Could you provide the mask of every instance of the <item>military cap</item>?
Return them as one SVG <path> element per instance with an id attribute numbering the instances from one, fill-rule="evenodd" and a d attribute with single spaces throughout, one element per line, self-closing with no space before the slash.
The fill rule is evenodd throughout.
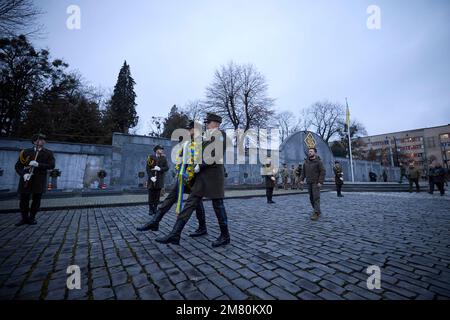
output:
<path id="1" fill-rule="evenodd" d="M 222 123 L 222 117 L 219 116 L 215 114 L 211 113 L 207 113 L 206 117 L 204 121 L 206 123 L 213 121 L 220 123 Z"/>
<path id="2" fill-rule="evenodd" d="M 164 147 L 160 145 L 156 145 L 153 149 L 154 153 L 155 152 L 158 150 L 164 150 Z"/>
<path id="3" fill-rule="evenodd" d="M 45 140 L 46 138 L 47 137 L 43 134 L 39 133 L 37 134 L 35 134 L 33 135 L 31 140 L 33 143 L 40 139 L 41 139 Z"/>

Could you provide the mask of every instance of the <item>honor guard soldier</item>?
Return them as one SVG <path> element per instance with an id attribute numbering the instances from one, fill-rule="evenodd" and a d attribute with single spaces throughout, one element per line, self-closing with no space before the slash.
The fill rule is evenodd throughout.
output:
<path id="1" fill-rule="evenodd" d="M 230 243 L 230 237 L 228 229 L 228 222 L 223 200 L 224 196 L 224 173 L 223 156 L 226 143 L 224 132 L 220 131 L 219 127 L 222 121 L 222 117 L 208 112 L 205 122 L 207 127 L 201 150 L 202 154 L 202 163 L 197 163 L 194 169 L 195 175 L 195 180 L 190 194 L 185 204 L 183 209 L 178 216 L 175 224 L 169 235 L 156 239 L 157 242 L 166 243 L 179 244 L 181 233 L 193 212 L 203 198 L 206 197 L 212 200 L 212 204 L 220 227 L 220 235 L 217 240 L 212 243 L 212 247 L 219 247 Z M 223 152 L 221 156 L 215 153 L 218 148 Z"/>
<path id="2" fill-rule="evenodd" d="M 272 204 L 276 203 L 272 200 L 273 196 L 273 193 L 276 182 L 276 172 L 277 172 L 275 168 L 273 168 L 271 162 L 270 162 L 266 164 L 261 168 L 261 173 L 264 179 L 264 180 L 266 191 L 267 204 Z"/>
<path id="3" fill-rule="evenodd" d="M 164 179 L 165 173 L 169 169 L 167 160 L 163 153 L 164 148 L 160 145 L 156 145 L 153 150 L 154 154 L 149 156 L 147 160 L 146 170 L 148 177 L 148 193 L 149 213 L 150 215 L 155 214 L 157 207 L 159 203 L 161 194 L 161 190 L 164 186 Z"/>
<path id="4" fill-rule="evenodd" d="M 45 148 L 44 149 L 46 136 L 42 134 L 35 134 L 32 138 L 33 148 L 21 150 L 20 154 L 15 166 L 15 170 L 20 177 L 18 189 L 18 192 L 20 196 L 20 205 L 21 219 L 15 226 L 20 226 L 25 224 L 36 225 L 36 216 L 40 208 L 41 198 L 47 187 L 47 170 L 52 170 L 55 166 L 55 161 L 53 152 Z M 32 201 L 30 208 L 30 197 Z"/>
<path id="5" fill-rule="evenodd" d="M 177 161 L 175 168 L 176 176 L 176 181 L 171 191 L 158 208 L 155 215 L 151 221 L 141 227 L 137 228 L 138 231 L 146 231 L 150 230 L 154 231 L 158 231 L 160 222 L 173 205 L 176 204 L 176 213 L 179 214 L 182 209 L 183 203 L 183 196 L 185 193 L 189 194 L 195 181 L 195 158 L 201 150 L 197 146 L 195 140 L 196 135 L 195 122 L 191 121 L 187 128 L 190 132 L 191 137 L 190 141 L 184 142 L 178 154 Z M 205 210 L 203 205 L 203 201 L 199 201 L 196 210 L 196 214 L 199 225 L 197 230 L 189 235 L 191 237 L 199 237 L 207 234 L 206 220 L 205 215 Z"/>
<path id="6" fill-rule="evenodd" d="M 333 168 L 334 173 L 335 177 L 335 182 L 337 194 L 338 197 L 343 197 L 342 193 L 341 195 L 342 186 L 344 183 L 343 172 L 342 167 L 339 161 L 335 161 L 335 164 Z"/>

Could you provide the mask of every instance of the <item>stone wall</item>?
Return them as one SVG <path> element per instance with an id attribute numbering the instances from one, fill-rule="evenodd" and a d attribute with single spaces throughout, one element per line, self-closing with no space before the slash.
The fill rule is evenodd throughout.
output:
<path id="1" fill-rule="evenodd" d="M 169 162 L 169 171 L 166 175 L 166 185 L 170 186 L 174 182 L 173 171 L 174 166 L 171 161 L 171 150 L 176 143 L 167 139 L 114 133 L 112 145 L 94 145 L 58 142 L 48 142 L 46 147 L 54 152 L 56 160 L 56 166 L 62 173 L 58 181 L 58 189 L 77 189 L 94 187 L 98 183 L 97 172 L 102 169 L 108 173 L 105 182 L 108 187 L 137 187 L 139 183 L 143 183 L 147 178 L 139 179 L 138 174 L 145 171 L 147 156 L 153 152 L 153 147 L 157 144 L 164 146 Z M 0 168 L 4 170 L 3 176 L 0 176 L 0 189 L 16 190 L 19 177 L 15 172 L 14 167 L 21 149 L 31 147 L 31 141 L 22 139 L 10 139 L 0 138 Z M 261 164 L 250 164 L 247 157 L 246 164 L 239 165 L 229 164 L 225 165 L 227 176 L 225 180 L 226 185 L 258 185 L 262 184 L 261 171 Z M 287 163 L 290 167 L 304 161 L 307 153 L 307 147 L 304 142 L 307 132 L 297 132 L 286 139 L 280 147 L 280 164 Z M 359 160 L 354 162 L 355 182 L 369 182 L 368 174 L 371 170 L 379 176 L 384 169 L 388 172 L 388 181 L 397 181 L 399 177 L 399 168 L 386 168 L 377 163 Z M 327 172 L 326 177 L 330 181 L 333 177 L 332 168 L 335 160 L 328 145 L 318 135 L 314 134 L 319 155 L 323 161 Z M 351 181 L 349 159 L 337 158 L 343 165 L 345 181 Z"/>
<path id="2" fill-rule="evenodd" d="M 61 171 L 61 177 L 58 178 L 58 188 L 63 189 L 88 188 L 98 180 L 97 173 L 100 169 L 104 169 L 107 173 L 111 173 L 112 164 L 111 160 L 112 154 L 112 147 L 103 145 L 77 144 L 73 143 L 55 142 L 47 142 L 46 147 L 54 152 L 56 163 L 56 168 Z M 14 167 L 19 155 L 19 152 L 23 149 L 32 147 L 30 140 L 22 139 L 14 139 L 0 138 L 0 166 L 4 171 L 3 176 L 0 177 L 0 189 L 7 189 L 14 190 L 17 188 L 19 177 L 16 173 Z M 105 179 L 105 184 L 110 185 L 110 174 Z"/>

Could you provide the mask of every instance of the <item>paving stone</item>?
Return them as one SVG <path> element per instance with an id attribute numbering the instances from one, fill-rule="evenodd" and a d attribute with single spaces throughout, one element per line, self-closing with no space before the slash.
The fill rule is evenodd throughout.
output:
<path id="1" fill-rule="evenodd" d="M 17 214 L 7 213 L 0 215 L 0 234 L 0 299 L 107 299 L 338 299 L 448 299 L 450 295 L 450 239 L 447 234 L 450 227 L 450 196 L 436 197 L 428 194 L 351 192 L 337 202 L 334 192 L 322 192 L 323 219 L 314 224 L 308 218 L 311 210 L 307 195 L 299 194 L 277 196 L 277 206 L 267 206 L 263 198 L 226 199 L 227 211 L 231 212 L 229 219 L 232 242 L 229 246 L 215 249 L 210 246 L 209 239 L 183 237 L 181 247 L 155 244 L 155 234 L 137 232 L 134 228 L 148 220 L 147 206 L 76 209 L 40 212 L 38 228 L 10 228 Z M 81 269 L 82 290 L 66 290 L 67 266 L 76 263 Z M 381 290 L 369 290 L 365 284 L 369 276 L 365 270 L 373 264 L 381 268 Z M 176 220 L 173 208 L 161 224 L 161 229 L 170 229 Z M 111 196 L 108 200 L 92 197 L 76 200 L 81 203 L 111 201 Z M 207 219 L 208 228 L 214 233 L 218 232 L 215 219 Z M 213 212 L 211 201 L 205 201 L 206 212 Z M 51 199 L 61 204 L 75 199 Z M 264 195 L 264 190 L 250 191 L 244 190 L 236 193 L 254 192 Z M 120 199 L 132 199 L 128 195 Z M 8 203 L 0 200 L 1 206 Z"/>

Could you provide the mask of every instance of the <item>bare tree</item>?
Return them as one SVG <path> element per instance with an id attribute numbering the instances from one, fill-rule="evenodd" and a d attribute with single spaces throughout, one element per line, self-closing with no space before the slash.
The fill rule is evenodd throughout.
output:
<path id="1" fill-rule="evenodd" d="M 152 137 L 161 137 L 164 127 L 164 122 L 165 118 L 164 117 L 160 117 L 152 116 L 151 119 L 148 124 L 149 130 L 149 131 L 148 135 Z"/>
<path id="2" fill-rule="evenodd" d="M 199 100 L 195 100 L 193 101 L 189 101 L 181 111 L 183 113 L 191 120 L 202 121 L 205 115 L 205 107 L 203 103 Z"/>
<path id="3" fill-rule="evenodd" d="M 43 29 L 42 25 L 37 23 L 38 17 L 44 13 L 44 12 L 35 6 L 32 0 L 0 0 L 0 37 L 13 37 L 22 34 L 29 36 L 38 35 Z"/>
<path id="4" fill-rule="evenodd" d="M 212 84 L 206 90 L 206 97 L 205 106 L 210 110 L 222 116 L 224 124 L 234 128 L 247 130 L 252 127 L 260 127 L 265 125 L 274 113 L 272 107 L 275 101 L 267 96 L 267 84 L 263 75 L 257 71 L 255 67 L 251 65 L 247 65 L 241 66 L 231 62 L 227 66 L 222 66 L 215 73 Z"/>
<path id="5" fill-rule="evenodd" d="M 299 121 L 298 121 L 293 113 L 289 111 L 285 111 L 278 113 L 276 116 L 276 124 L 280 133 L 281 142 L 282 142 L 288 137 L 295 132 L 299 131 L 301 126 Z"/>
<path id="6" fill-rule="evenodd" d="M 344 106 L 338 103 L 334 103 L 327 101 L 323 101 L 321 102 L 317 102 L 305 110 L 304 116 L 305 114 L 305 124 L 312 128 L 316 133 L 324 139 L 324 141 L 328 143 L 330 139 L 334 137 L 338 134 L 341 127 L 342 120 L 345 115 Z"/>
<path id="7" fill-rule="evenodd" d="M 260 127 L 264 126 L 268 123 L 271 116 L 273 116 L 274 112 L 272 108 L 274 104 L 274 99 L 268 97 L 267 94 L 268 86 L 264 76 L 259 72 L 256 69 L 253 65 L 248 64 L 241 67 L 240 70 L 241 89 L 239 93 L 239 98 L 241 103 L 242 109 L 240 113 L 243 113 L 243 119 L 245 119 L 244 130 L 248 130 L 251 126 Z"/>

